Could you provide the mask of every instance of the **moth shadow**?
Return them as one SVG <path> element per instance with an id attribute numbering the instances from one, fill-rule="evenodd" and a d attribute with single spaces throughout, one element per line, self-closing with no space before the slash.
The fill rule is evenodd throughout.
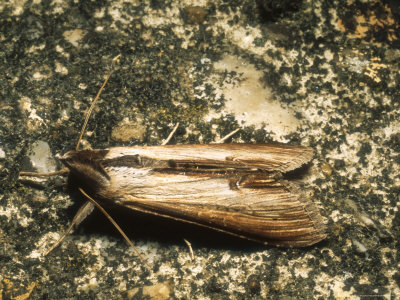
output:
<path id="1" fill-rule="evenodd" d="M 266 246 L 258 243 L 237 237 L 211 229 L 196 225 L 133 211 L 118 207 L 105 207 L 106 211 L 111 215 L 121 228 L 133 242 L 138 241 L 158 242 L 165 245 L 180 245 L 185 244 L 184 239 L 188 240 L 193 246 L 219 249 L 247 251 L 256 251 L 261 249 L 265 249 Z M 95 209 L 79 227 L 78 231 L 82 234 L 95 235 L 104 235 L 123 240 L 123 237 L 111 223 L 99 210 Z M 75 213 L 78 206 L 74 205 Z M 71 207 L 71 219 L 73 214 Z"/>

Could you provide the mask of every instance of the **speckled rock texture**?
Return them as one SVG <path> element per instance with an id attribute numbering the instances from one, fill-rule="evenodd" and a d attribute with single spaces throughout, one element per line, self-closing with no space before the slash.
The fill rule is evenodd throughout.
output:
<path id="1" fill-rule="evenodd" d="M 398 1 L 337 0 L 333 1 L 311 0 L 295 1 L 294 9 L 273 13 L 263 1 L 65 1 L 0 1 L 0 299 L 157 299 L 307 299 L 383 297 L 392 299 L 400 297 L 400 247 L 399 174 L 400 152 L 400 6 Z M 227 142 L 282 142 L 312 146 L 316 156 L 302 177 L 308 195 L 319 208 L 328 228 L 328 239 L 305 249 L 287 249 L 259 246 L 185 225 L 150 218 L 138 218 L 120 210 L 109 209 L 143 255 L 144 263 L 102 215 L 96 212 L 47 257 L 42 254 L 65 232 L 82 200 L 64 189 L 65 178 L 55 177 L 29 183 L 17 181 L 20 170 L 51 170 L 63 168 L 55 155 L 75 148 L 85 114 L 117 55 L 120 60 L 94 111 L 82 144 L 83 148 L 161 144 L 176 123 L 181 123 L 170 143 L 210 143 L 238 128 L 242 129 Z M 194 253 L 193 261 L 183 238 L 191 242 Z"/>

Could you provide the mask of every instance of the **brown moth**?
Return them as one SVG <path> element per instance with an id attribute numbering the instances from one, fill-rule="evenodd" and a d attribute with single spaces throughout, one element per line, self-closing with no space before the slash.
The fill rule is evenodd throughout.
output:
<path id="1" fill-rule="evenodd" d="M 55 248 L 71 229 L 83 221 L 93 210 L 95 205 L 103 211 L 102 206 L 116 205 L 131 210 L 208 228 L 246 239 L 269 245 L 296 247 L 310 246 L 326 238 L 325 226 L 317 209 L 309 199 L 305 197 L 295 183 L 281 179 L 284 174 L 310 162 L 313 156 L 313 150 L 308 147 L 279 144 L 215 144 L 120 147 L 98 150 L 79 150 L 79 141 L 76 149 L 58 157 L 67 168 L 57 173 L 69 173 L 69 182 L 77 183 L 79 189 L 89 200 L 79 210 L 66 233 L 48 252 Z M 90 108 L 81 133 L 82 137 L 90 112 L 111 74 L 107 78 Z M 34 173 L 21 172 L 21 175 L 35 175 Z M 118 225 L 108 216 L 120 232 Z"/>
<path id="2" fill-rule="evenodd" d="M 320 215 L 315 207 L 300 191 L 294 183 L 278 179 L 280 174 L 297 169 L 312 158 L 313 150 L 307 147 L 269 144 L 202 144 L 198 145 L 170 145 L 146 147 L 119 147 L 102 150 L 92 150 L 70 151 L 59 158 L 70 171 L 70 174 L 91 197 L 101 204 L 113 204 L 141 212 L 210 228 L 243 238 L 271 245 L 300 247 L 311 245 L 324 239 L 326 235 Z"/>

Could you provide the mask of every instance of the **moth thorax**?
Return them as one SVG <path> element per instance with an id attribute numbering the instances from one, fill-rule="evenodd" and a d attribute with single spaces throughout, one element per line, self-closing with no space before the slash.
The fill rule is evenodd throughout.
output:
<path id="1" fill-rule="evenodd" d="M 109 184 L 109 177 L 104 169 L 101 164 L 101 159 L 105 154 L 103 150 L 84 150 L 78 151 L 72 150 L 59 157 L 62 162 L 70 171 L 69 182 L 78 185 L 84 189 L 95 192 L 99 190 L 106 189 Z"/>

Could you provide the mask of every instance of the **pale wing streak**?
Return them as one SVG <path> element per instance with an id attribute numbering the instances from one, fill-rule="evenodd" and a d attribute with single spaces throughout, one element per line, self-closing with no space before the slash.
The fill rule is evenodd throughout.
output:
<path id="1" fill-rule="evenodd" d="M 231 189 L 229 185 L 229 178 L 191 177 L 179 174 L 164 176 L 149 169 L 123 168 L 106 168 L 107 171 L 111 178 L 109 190 L 110 194 L 129 195 L 129 202 L 135 202 L 144 204 L 155 208 L 163 203 L 181 207 L 186 206 L 194 209 L 200 207 L 213 207 L 220 210 L 227 211 L 241 211 L 246 214 L 262 216 L 268 216 L 276 218 L 286 218 L 302 209 L 302 204 L 295 195 L 285 190 L 284 186 L 270 188 L 254 189 L 237 187 L 237 189 Z M 116 202 L 121 204 L 127 199 L 116 199 Z M 120 180 L 120 176 L 127 176 L 130 180 Z"/>
<path id="2" fill-rule="evenodd" d="M 292 170 L 310 161 L 313 155 L 313 149 L 306 147 L 281 145 L 261 144 L 250 145 L 248 144 L 204 144 L 200 145 L 171 145 L 148 147 L 117 147 L 109 149 L 105 159 L 113 159 L 130 155 L 139 155 L 153 159 L 166 161 L 170 160 L 179 163 L 185 163 L 200 164 L 204 163 L 236 167 L 242 166 L 250 168 L 259 168 L 272 171 L 279 171 L 284 172 Z"/>

